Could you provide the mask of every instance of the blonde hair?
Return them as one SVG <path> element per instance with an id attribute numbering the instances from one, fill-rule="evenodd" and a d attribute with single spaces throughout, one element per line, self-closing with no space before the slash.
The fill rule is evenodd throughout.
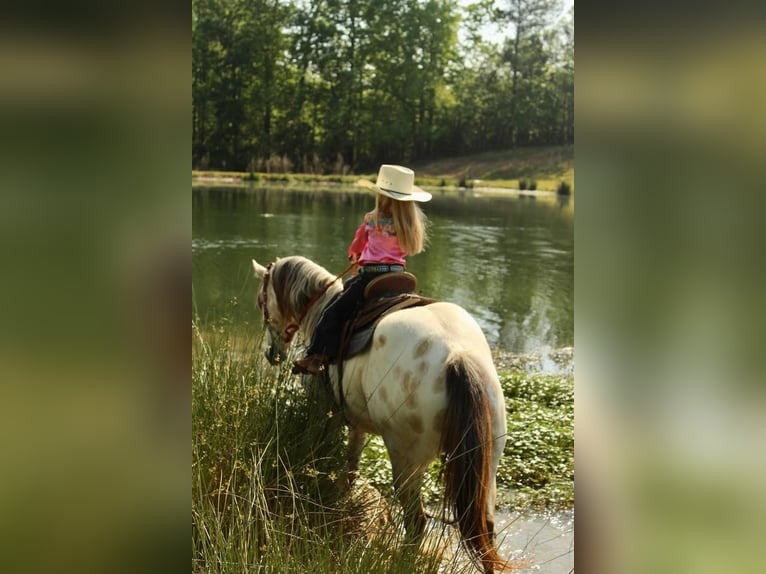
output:
<path id="1" fill-rule="evenodd" d="M 427 242 L 427 218 L 415 201 L 398 201 L 380 194 L 376 194 L 376 206 L 373 212 L 373 218 L 378 224 L 378 217 L 380 213 L 391 213 L 399 245 L 406 255 L 413 255 L 423 252 Z"/>

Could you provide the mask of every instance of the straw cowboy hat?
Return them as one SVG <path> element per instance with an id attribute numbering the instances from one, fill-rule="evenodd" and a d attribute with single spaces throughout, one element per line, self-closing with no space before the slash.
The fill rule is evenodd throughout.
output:
<path id="1" fill-rule="evenodd" d="M 432 196 L 431 194 L 414 185 L 414 171 L 406 167 L 395 165 L 389 165 L 385 164 L 380 167 L 376 183 L 366 180 L 358 180 L 358 184 L 399 201 L 412 201 L 425 202 L 431 200 Z"/>

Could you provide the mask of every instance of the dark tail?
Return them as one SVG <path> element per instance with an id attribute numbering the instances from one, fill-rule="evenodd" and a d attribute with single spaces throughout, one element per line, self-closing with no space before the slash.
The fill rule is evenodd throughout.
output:
<path id="1" fill-rule="evenodd" d="M 511 569 L 514 565 L 502 559 L 494 546 L 493 534 L 489 529 L 486 516 L 486 508 L 492 469 L 492 433 L 490 405 L 483 383 L 475 368 L 461 356 L 451 359 L 447 367 L 446 384 L 448 403 L 441 440 L 441 449 L 445 456 L 444 475 L 446 504 L 450 505 L 462 538 L 470 553 L 480 560 L 486 572 Z"/>

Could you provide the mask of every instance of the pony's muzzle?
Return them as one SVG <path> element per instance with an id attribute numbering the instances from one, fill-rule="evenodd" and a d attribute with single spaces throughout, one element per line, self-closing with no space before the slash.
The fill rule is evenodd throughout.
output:
<path id="1" fill-rule="evenodd" d="M 272 365 L 282 362 L 284 358 L 280 350 L 276 348 L 276 346 L 272 344 L 267 349 L 265 352 L 265 356 L 268 362 Z"/>
<path id="2" fill-rule="evenodd" d="M 272 339 L 268 345 L 265 351 L 265 356 L 270 365 L 275 365 L 282 362 L 286 360 L 286 356 L 285 349 L 277 342 Z"/>

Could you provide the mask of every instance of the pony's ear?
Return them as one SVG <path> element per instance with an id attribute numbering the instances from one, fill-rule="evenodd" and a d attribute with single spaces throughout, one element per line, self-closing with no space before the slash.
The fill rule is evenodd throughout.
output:
<path id="1" fill-rule="evenodd" d="M 264 267 L 257 263 L 256 260 L 252 259 L 252 263 L 256 278 L 262 279 L 266 273 L 267 271 L 266 267 Z"/>

